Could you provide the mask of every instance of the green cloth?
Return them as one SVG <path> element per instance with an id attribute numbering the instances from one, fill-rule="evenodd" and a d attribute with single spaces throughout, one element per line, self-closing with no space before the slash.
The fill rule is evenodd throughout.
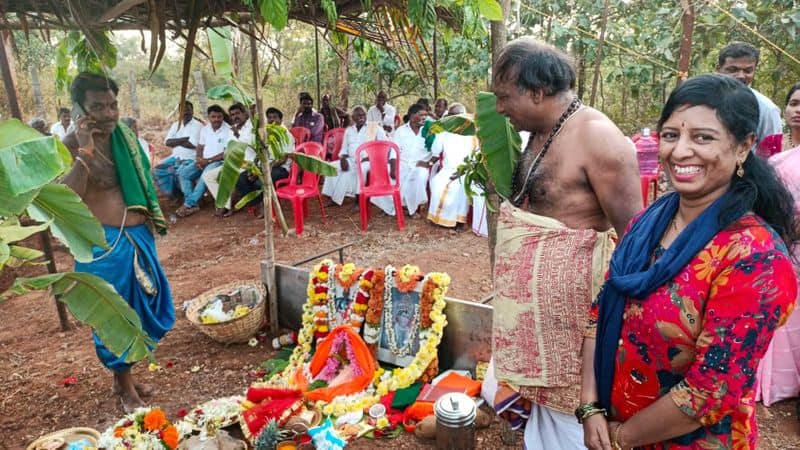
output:
<path id="1" fill-rule="evenodd" d="M 111 150 L 120 186 L 125 203 L 129 208 L 141 211 L 148 217 L 156 231 L 162 235 L 167 233 L 167 224 L 159 204 L 150 173 L 150 164 L 133 131 L 120 121 L 111 136 Z"/>
<path id="2" fill-rule="evenodd" d="M 390 406 L 395 409 L 403 410 L 415 402 L 419 395 L 423 384 L 421 382 L 417 382 L 406 388 L 397 390 Z"/>
<path id="3" fill-rule="evenodd" d="M 432 152 L 432 145 L 435 139 L 436 135 L 429 133 L 431 126 L 436 122 L 429 118 L 428 118 L 423 126 L 421 131 L 421 135 L 425 140 L 425 147 L 427 151 Z"/>

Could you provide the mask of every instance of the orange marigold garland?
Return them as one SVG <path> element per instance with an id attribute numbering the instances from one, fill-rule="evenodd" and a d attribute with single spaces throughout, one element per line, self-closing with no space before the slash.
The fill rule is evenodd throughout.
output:
<path id="1" fill-rule="evenodd" d="M 314 316 L 314 323 L 315 327 L 314 336 L 318 340 L 326 337 L 330 331 L 329 322 L 330 309 L 329 304 L 329 293 L 331 281 L 330 274 L 331 263 L 328 259 L 318 266 L 318 269 L 312 279 L 312 286 L 309 287 L 309 298 L 314 300 L 312 309 Z"/>
<path id="2" fill-rule="evenodd" d="M 363 335 L 365 341 L 373 352 L 380 336 L 381 317 L 383 312 L 383 305 L 386 274 L 384 270 L 377 269 L 373 271 L 372 281 L 372 285 L 367 306 Z"/>

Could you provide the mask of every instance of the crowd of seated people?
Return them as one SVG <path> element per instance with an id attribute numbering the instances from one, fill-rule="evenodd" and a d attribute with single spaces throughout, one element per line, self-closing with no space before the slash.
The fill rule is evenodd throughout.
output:
<path id="1" fill-rule="evenodd" d="M 369 202 L 388 215 L 406 214 L 413 218 L 426 218 L 437 226 L 464 229 L 470 205 L 456 169 L 477 148 L 477 139 L 446 133 L 426 138 L 422 134 L 426 122 L 455 114 L 467 114 L 466 108 L 460 103 L 449 105 L 445 98 L 436 99 L 433 109 L 426 98 L 416 100 L 401 118 L 384 91 L 379 91 L 370 107 L 355 106 L 349 112 L 333 105 L 329 95 L 323 95 L 321 109 L 314 109 L 314 98 L 306 91 L 298 95 L 299 105 L 291 121 L 292 133 L 287 132 L 289 138 L 280 160 L 269 161 L 272 183 L 289 177 L 293 149 L 305 139 L 322 144 L 328 130 L 342 129 L 340 143 L 327 142 L 326 156 L 337 169 L 337 175 L 322 179 L 321 193 L 329 198 L 329 204 L 341 206 L 348 197 L 354 198 L 353 209 L 359 209 L 358 197 L 361 187 L 357 172 L 356 151 L 360 145 L 373 140 L 394 142 L 399 150 L 399 158 L 392 149 L 387 156 L 391 183 L 399 180 L 401 203 L 405 211 L 397 211 L 391 197 L 372 197 Z M 176 208 L 175 217 L 186 217 L 199 211 L 201 200 L 207 191 L 212 199 L 216 199 L 219 189 L 218 180 L 228 142 L 237 140 L 247 145 L 245 160 L 232 197 L 223 208 L 214 208 L 214 215 L 221 219 L 234 214 L 234 203 L 248 195 L 246 209 L 253 217 L 262 218 L 264 213 L 262 195 L 249 195 L 262 189 L 260 181 L 246 166 L 258 162 L 253 148 L 254 134 L 252 116 L 255 111 L 239 103 L 232 104 L 227 111 L 215 104 L 207 107 L 207 123 L 194 116 L 194 105 L 187 100 L 183 106 L 181 119 L 172 124 L 163 143 L 173 151 L 167 158 L 153 162 L 154 179 L 162 197 Z M 284 116 L 279 108 L 269 107 L 266 111 L 267 123 L 283 126 Z M 473 230 L 485 236 L 485 213 L 482 209 L 473 213 Z M 369 180 L 369 161 L 365 158 L 361 163 L 363 180 Z M 292 132 L 303 128 L 308 129 L 299 135 Z"/>

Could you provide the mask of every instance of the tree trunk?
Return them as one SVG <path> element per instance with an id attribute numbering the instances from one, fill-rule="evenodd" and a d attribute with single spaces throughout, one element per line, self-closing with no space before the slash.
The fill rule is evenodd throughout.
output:
<path id="1" fill-rule="evenodd" d="M 202 117 L 206 118 L 208 105 L 202 72 L 200 71 L 195 71 L 194 73 L 195 85 L 197 89 L 199 97 L 199 102 L 201 110 Z M 198 112 L 195 108 L 195 114 Z"/>
<path id="2" fill-rule="evenodd" d="M 594 70 L 591 94 L 590 95 L 590 105 L 594 107 L 598 85 L 601 74 L 601 66 L 603 55 L 603 49 L 608 18 L 609 10 L 609 0 L 604 0 L 604 5 L 601 20 L 601 28 L 598 43 L 598 47 L 594 66 Z"/>
<path id="3" fill-rule="evenodd" d="M 349 103 L 348 101 L 350 93 L 349 68 L 352 50 L 353 37 L 348 35 L 346 45 L 344 49 L 341 53 L 343 57 L 340 61 L 339 66 L 339 77 L 340 79 L 339 84 L 341 87 L 339 94 L 339 107 L 347 111 L 349 107 Z"/>
<path id="4" fill-rule="evenodd" d="M 490 184 L 487 188 L 487 201 L 492 208 L 487 208 L 487 220 L 488 236 L 490 255 L 490 268 L 492 275 L 492 281 L 494 278 L 495 250 L 497 239 L 497 213 L 491 210 L 499 210 L 500 198 L 492 186 Z M 505 23 L 511 8 L 511 0 L 499 0 L 503 14 L 503 21 L 491 21 L 491 42 L 492 62 L 493 66 L 497 59 L 501 50 L 505 46 L 507 39 L 507 29 Z"/>
<path id="5" fill-rule="evenodd" d="M 40 81 L 38 68 L 35 64 L 31 64 L 30 67 L 31 85 L 33 93 L 35 106 L 36 107 L 37 115 L 38 116 L 43 119 L 46 119 L 46 113 L 43 102 L 42 95 L 41 85 Z"/>
<path id="6" fill-rule="evenodd" d="M 266 280 L 267 296 L 267 317 L 270 334 L 277 335 L 278 331 L 277 288 L 275 268 L 275 255 L 272 216 L 272 195 L 273 187 L 270 175 L 269 160 L 263 154 L 261 158 L 264 183 L 263 201 L 265 228 L 265 252 L 264 263 L 267 272 L 262 276 Z M 259 83 L 257 42 L 254 36 L 255 27 L 251 22 L 250 27 L 250 52 L 258 126 L 256 130 L 257 136 L 257 147 L 263 147 L 258 141 L 267 142 L 259 137 L 263 129 L 264 117 L 264 111 Z"/>
<path id="7" fill-rule="evenodd" d="M 691 59 L 692 40 L 695 20 L 694 5 L 688 0 L 681 0 L 681 4 L 683 11 L 681 19 L 682 29 L 683 33 L 680 45 L 680 49 L 678 67 L 679 72 L 677 84 L 683 82 L 689 75 L 689 70 Z"/>
<path id="8" fill-rule="evenodd" d="M 17 93 L 16 86 L 15 66 L 13 54 L 11 51 L 11 37 L 12 35 L 10 31 L 0 31 L 0 70 L 2 73 L 3 82 L 8 101 L 8 107 L 12 116 L 18 119 L 22 120 L 22 115 Z"/>
<path id="9" fill-rule="evenodd" d="M 586 62 L 585 49 L 585 45 L 579 42 L 576 46 L 578 56 L 577 67 L 577 94 L 578 98 L 583 99 L 585 94 Z"/>
<path id="10" fill-rule="evenodd" d="M 133 117 L 138 120 L 140 117 L 140 110 L 138 97 L 136 87 L 136 80 L 134 72 L 130 71 L 128 75 L 128 79 L 130 91 L 130 98 Z"/>

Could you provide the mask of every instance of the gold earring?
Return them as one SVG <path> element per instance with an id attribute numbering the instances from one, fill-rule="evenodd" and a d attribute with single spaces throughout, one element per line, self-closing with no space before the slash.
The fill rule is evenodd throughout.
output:
<path id="1" fill-rule="evenodd" d="M 742 178 L 744 175 L 744 171 L 743 164 L 741 161 L 737 161 L 737 166 L 736 175 L 740 178 Z"/>

